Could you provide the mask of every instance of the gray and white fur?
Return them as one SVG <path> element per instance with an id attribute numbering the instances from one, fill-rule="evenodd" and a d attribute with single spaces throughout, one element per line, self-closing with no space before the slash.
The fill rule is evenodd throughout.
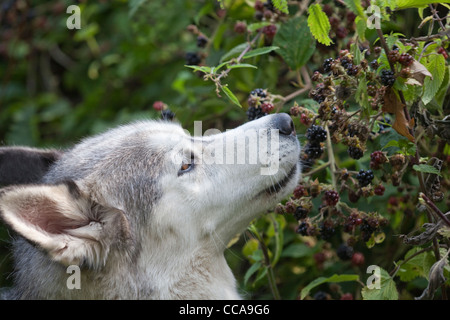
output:
<path id="1" fill-rule="evenodd" d="M 13 147 L 0 147 L 0 185 L 9 185 L 0 190 L 0 217 L 13 232 L 14 286 L 0 291 L 3 299 L 240 299 L 233 274 L 224 257 L 226 246 L 233 237 L 244 231 L 251 221 L 274 206 L 293 191 L 300 178 L 299 145 L 291 119 L 286 113 L 267 116 L 220 134 L 191 138 L 178 124 L 161 121 L 142 121 L 119 127 L 82 141 L 70 150 L 60 151 Z M 260 135 L 261 129 L 274 129 L 279 131 L 279 170 L 273 175 L 261 175 L 264 163 L 218 164 L 207 160 L 215 155 L 219 145 L 226 140 L 242 141 L 242 133 L 256 131 Z M 67 267 L 71 265 L 79 266 L 81 273 L 80 289 L 67 288 Z M 16 170 L 13 161 L 25 164 Z M 243 147 L 248 151 L 252 148 L 248 142 Z M 202 162 L 196 161 L 202 155 Z"/>

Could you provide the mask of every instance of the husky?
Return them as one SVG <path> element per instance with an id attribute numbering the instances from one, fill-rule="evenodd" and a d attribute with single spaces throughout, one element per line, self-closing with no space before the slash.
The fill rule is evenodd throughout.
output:
<path id="1" fill-rule="evenodd" d="M 234 275 L 227 264 L 224 253 L 230 240 L 244 231 L 251 221 L 266 212 L 291 193 L 300 180 L 300 146 L 291 117 L 286 114 L 272 114 L 244 124 L 232 130 L 207 136 L 190 136 L 178 123 L 155 120 L 143 120 L 115 128 L 95 136 L 86 138 L 67 151 L 43 150 L 21 147 L 0 147 L 0 217 L 13 232 L 12 247 L 14 266 L 12 287 L 0 290 L 2 299 L 241 299 Z M 243 163 L 210 160 L 226 148 L 248 152 Z M 269 162 L 260 160 L 251 162 L 251 150 L 261 152 L 277 163 L 277 168 L 270 174 L 263 173 Z M 249 137 L 265 138 L 277 135 L 278 145 L 265 147 L 260 143 L 255 146 Z M 79 269 L 79 286 L 70 286 L 71 270 Z"/>

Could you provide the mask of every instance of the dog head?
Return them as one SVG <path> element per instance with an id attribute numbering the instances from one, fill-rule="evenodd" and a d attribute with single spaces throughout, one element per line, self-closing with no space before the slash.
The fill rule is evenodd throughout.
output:
<path id="1" fill-rule="evenodd" d="M 53 260 L 64 265 L 84 265 L 89 268 L 100 269 L 107 265 L 111 256 L 137 257 L 147 250 L 158 251 L 163 243 L 170 243 L 182 250 L 190 250 L 203 245 L 223 252 L 228 241 L 236 234 L 243 231 L 250 221 L 273 206 L 291 192 L 297 183 L 300 176 L 299 154 L 300 148 L 291 119 L 286 113 L 267 116 L 223 133 L 216 133 L 205 136 L 190 136 L 178 124 L 154 121 L 144 121 L 126 125 L 86 139 L 57 158 L 46 175 L 36 184 L 19 185 L 5 188 L 0 190 L 0 210 L 2 219 L 15 231 L 41 249 Z"/>

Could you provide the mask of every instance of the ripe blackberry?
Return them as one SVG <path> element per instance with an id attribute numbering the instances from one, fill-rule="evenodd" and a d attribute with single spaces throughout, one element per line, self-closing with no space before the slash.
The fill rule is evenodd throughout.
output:
<path id="1" fill-rule="evenodd" d="M 370 239 L 372 234 L 376 229 L 370 225 L 366 219 L 365 219 L 361 225 L 360 227 L 361 235 L 363 241 L 366 242 Z"/>
<path id="2" fill-rule="evenodd" d="M 308 235 L 309 224 L 307 222 L 303 221 L 303 223 L 302 221 L 298 227 L 297 226 L 296 233 L 297 233 L 301 235 L 306 236 Z"/>
<path id="3" fill-rule="evenodd" d="M 275 11 L 275 8 L 271 0 L 267 0 L 267 1 L 263 3 L 264 8 L 273 12 Z"/>
<path id="4" fill-rule="evenodd" d="M 361 158 L 363 155 L 363 151 L 362 149 L 358 147 L 350 146 L 347 151 L 348 151 L 348 155 L 352 158 L 357 160 Z"/>
<path id="5" fill-rule="evenodd" d="M 308 157 L 310 159 L 318 159 L 322 155 L 324 150 L 323 149 L 320 144 L 310 143 L 308 143 L 305 147 L 305 153 Z"/>
<path id="6" fill-rule="evenodd" d="M 348 67 L 351 63 L 352 65 L 352 61 L 349 57 L 345 56 L 342 58 L 341 59 L 341 65 L 346 69 L 348 69 Z"/>
<path id="7" fill-rule="evenodd" d="M 314 124 L 309 128 L 307 129 L 306 134 L 306 138 L 312 143 L 318 144 L 325 141 L 327 137 L 327 133 L 325 129 L 321 126 L 315 125 Z"/>
<path id="8" fill-rule="evenodd" d="M 356 76 L 358 73 L 359 69 L 357 65 L 349 64 L 347 68 L 347 74 L 350 76 Z"/>
<path id="9" fill-rule="evenodd" d="M 187 52 L 185 56 L 186 64 L 189 65 L 198 65 L 201 61 L 201 59 L 197 53 L 193 52 Z"/>
<path id="10" fill-rule="evenodd" d="M 294 216 L 296 220 L 300 220 L 305 219 L 308 215 L 308 210 L 301 206 L 298 206 L 295 211 L 294 214 Z"/>
<path id="11" fill-rule="evenodd" d="M 409 66 L 414 62 L 414 58 L 409 54 L 407 53 L 403 53 L 399 56 L 398 61 L 398 62 L 404 66 Z"/>
<path id="12" fill-rule="evenodd" d="M 172 121 L 175 116 L 175 115 L 171 110 L 167 109 L 166 109 L 161 111 L 161 119 L 164 120 L 168 121 Z"/>
<path id="13" fill-rule="evenodd" d="M 395 75 L 393 71 L 389 70 L 383 70 L 382 69 L 380 78 L 382 84 L 389 87 L 393 85 L 395 81 Z"/>
<path id="14" fill-rule="evenodd" d="M 348 260 L 352 259 L 352 258 L 354 251 L 352 247 L 346 245 L 346 244 L 342 244 L 337 248 L 336 253 L 337 255 L 340 259 L 345 261 Z"/>
<path id="15" fill-rule="evenodd" d="M 257 96 L 261 98 L 265 98 L 267 97 L 267 93 L 266 90 L 265 90 L 261 88 L 257 88 L 250 92 L 251 95 Z"/>
<path id="16" fill-rule="evenodd" d="M 325 60 L 323 64 L 323 69 L 325 73 L 327 73 L 331 71 L 331 66 L 334 60 L 333 58 L 329 58 Z"/>
<path id="17" fill-rule="evenodd" d="M 319 227 L 319 232 L 322 239 L 327 240 L 331 239 L 331 237 L 335 234 L 335 230 L 331 221 L 324 221 Z"/>
<path id="18" fill-rule="evenodd" d="M 340 197 L 337 191 L 332 190 L 329 190 L 325 191 L 323 199 L 326 205 L 329 206 L 335 206 L 339 201 Z"/>
<path id="19" fill-rule="evenodd" d="M 364 187 L 370 184 L 372 181 L 374 177 L 372 170 L 368 170 L 366 171 L 362 169 L 361 169 L 357 175 L 356 178 L 358 180 L 359 184 L 360 187 Z"/>
<path id="20" fill-rule="evenodd" d="M 328 300 L 328 295 L 324 292 L 322 291 L 318 291 L 318 292 L 314 294 L 313 299 L 316 300 Z"/>
<path id="21" fill-rule="evenodd" d="M 264 113 L 261 108 L 252 106 L 250 106 L 247 111 L 246 113 L 248 118 L 248 121 L 250 121 L 261 118 L 262 117 L 267 115 L 267 113 Z"/>
<path id="22" fill-rule="evenodd" d="M 205 48 L 206 44 L 208 43 L 208 39 L 204 36 L 203 35 L 199 35 L 197 38 L 197 46 L 200 48 Z"/>

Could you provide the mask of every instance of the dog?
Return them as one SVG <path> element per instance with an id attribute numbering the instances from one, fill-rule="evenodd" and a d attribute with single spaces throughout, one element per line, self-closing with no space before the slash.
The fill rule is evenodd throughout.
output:
<path id="1" fill-rule="evenodd" d="M 241 299 L 234 276 L 223 255 L 227 244 L 233 237 L 244 231 L 251 221 L 266 212 L 290 194 L 298 183 L 301 175 L 300 146 L 291 117 L 286 114 L 274 114 L 263 117 L 222 133 L 200 136 L 190 136 L 179 124 L 166 121 L 144 120 L 121 126 L 83 140 L 70 149 L 63 151 L 13 147 L 0 148 L 0 203 L 0 217 L 13 232 L 12 248 L 14 262 L 13 287 L 0 290 L 2 299 Z M 247 152 L 239 164 L 239 154 L 228 157 L 230 151 L 235 152 Z M 78 269 L 78 284 L 69 280 Z M 258 152 L 267 158 L 264 162 L 261 156 L 253 157 L 252 152 Z M 263 172 L 275 163 L 272 172 Z"/>

